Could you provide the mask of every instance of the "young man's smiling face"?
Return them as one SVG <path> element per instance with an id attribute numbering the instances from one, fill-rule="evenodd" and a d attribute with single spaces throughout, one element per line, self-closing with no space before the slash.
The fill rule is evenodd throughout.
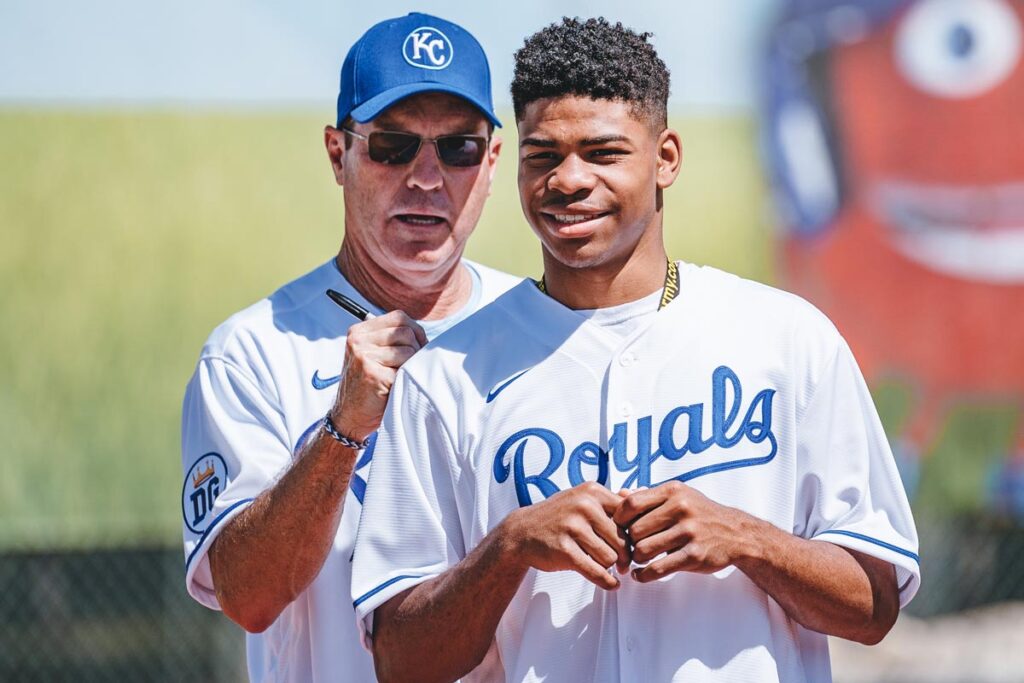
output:
<path id="1" fill-rule="evenodd" d="M 669 129 L 660 130 L 645 116 L 635 112 L 631 103 L 571 95 L 537 100 L 526 105 L 518 125 L 520 139 L 518 184 L 524 214 L 544 246 L 546 267 L 552 259 L 565 267 L 577 269 L 620 267 L 637 251 L 657 252 L 663 260 L 661 232 L 661 190 L 672 184 L 679 170 L 679 137 Z"/>

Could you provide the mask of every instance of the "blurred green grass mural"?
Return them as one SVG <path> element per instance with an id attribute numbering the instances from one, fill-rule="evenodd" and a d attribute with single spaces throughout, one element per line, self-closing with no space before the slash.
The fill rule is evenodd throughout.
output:
<path id="1" fill-rule="evenodd" d="M 323 116 L 272 113 L 222 114 L 118 113 L 0 110 L 0 288 L 0 438 L 3 467 L 0 482 L 0 546 L 8 548 L 96 547 L 143 542 L 174 542 L 180 535 L 180 487 L 179 424 L 182 393 L 206 335 L 225 317 L 334 255 L 342 235 L 342 192 L 335 186 L 322 147 Z M 765 282 L 773 279 L 767 199 L 757 162 L 754 120 L 737 118 L 688 118 L 672 121 L 684 140 L 684 171 L 667 196 L 667 246 L 672 257 L 717 266 Z M 505 111 L 504 148 L 494 191 L 468 252 L 470 257 L 521 275 L 540 274 L 539 248 L 521 214 L 515 186 L 516 144 L 512 115 Z"/>

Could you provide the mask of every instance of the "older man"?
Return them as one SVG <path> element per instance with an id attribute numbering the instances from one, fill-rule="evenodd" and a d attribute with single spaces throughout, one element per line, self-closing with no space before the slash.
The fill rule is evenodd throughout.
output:
<path id="1" fill-rule="evenodd" d="M 325 145 L 337 184 L 345 189 L 344 236 L 338 255 L 217 327 L 204 347 L 184 400 L 182 457 L 185 476 L 182 493 L 187 587 L 194 599 L 229 616 L 246 629 L 249 672 L 253 681 L 372 681 L 372 660 L 359 645 L 349 598 L 351 556 L 374 439 L 397 369 L 431 339 L 516 283 L 514 278 L 462 259 L 464 245 L 477 223 L 492 181 L 501 142 L 491 135 L 498 121 L 492 110 L 489 66 L 480 44 L 461 27 L 433 16 L 412 14 L 373 25 L 350 50 L 342 68 L 336 127 L 325 127 Z M 343 293 L 373 314 L 363 323 L 324 296 L 328 288 Z"/>

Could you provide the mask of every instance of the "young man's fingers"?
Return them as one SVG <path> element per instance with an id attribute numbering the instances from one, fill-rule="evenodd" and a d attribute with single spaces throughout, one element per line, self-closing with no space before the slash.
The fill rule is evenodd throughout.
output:
<path id="1" fill-rule="evenodd" d="M 684 570 L 688 559 L 684 548 L 667 555 L 645 566 L 634 569 L 631 575 L 634 580 L 640 583 L 649 583 L 660 579 L 670 574 Z"/>
<path id="2" fill-rule="evenodd" d="M 677 526 L 673 526 L 660 532 L 636 541 L 633 548 L 633 561 L 641 564 L 649 562 L 654 558 L 663 553 L 671 553 L 683 547 L 691 538 L 684 530 Z"/>
<path id="3" fill-rule="evenodd" d="M 595 521 L 593 528 L 594 533 L 616 554 L 615 563 L 619 568 L 628 567 L 631 561 L 631 551 L 629 538 L 623 529 L 617 526 L 609 518 L 603 518 Z"/>
<path id="4" fill-rule="evenodd" d="M 651 510 L 637 518 L 626 527 L 634 544 L 638 543 L 644 539 L 666 531 L 686 521 L 686 516 L 680 517 L 663 505 Z"/>
<path id="5" fill-rule="evenodd" d="M 657 488 L 637 490 L 625 498 L 620 500 L 612 518 L 615 523 L 622 527 L 630 527 L 635 520 L 663 503 L 665 499 L 664 493 Z"/>
<path id="6" fill-rule="evenodd" d="M 633 560 L 633 548 L 632 543 L 625 529 L 616 526 L 616 531 L 619 538 L 623 544 L 622 549 L 616 562 L 616 568 L 619 574 L 626 574 Z"/>
<path id="7" fill-rule="evenodd" d="M 619 580 L 578 547 L 575 547 L 569 551 L 570 558 L 573 564 L 573 569 L 582 576 L 604 590 L 613 590 L 619 587 Z"/>
<path id="8" fill-rule="evenodd" d="M 587 491 L 596 499 L 603 509 L 606 516 L 611 517 L 621 504 L 623 500 L 620 494 L 615 493 L 599 484 L 593 483 L 581 485 L 588 487 Z"/>
<path id="9" fill-rule="evenodd" d="M 617 562 L 618 558 L 618 553 L 616 549 L 612 547 L 594 531 L 587 529 L 573 535 L 573 539 L 582 550 L 604 568 L 608 568 Z"/>

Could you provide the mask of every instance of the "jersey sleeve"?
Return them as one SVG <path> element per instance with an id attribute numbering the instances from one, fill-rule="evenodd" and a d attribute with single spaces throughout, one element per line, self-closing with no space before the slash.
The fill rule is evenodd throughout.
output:
<path id="1" fill-rule="evenodd" d="M 183 536 L 186 561 L 186 584 L 189 594 L 199 602 L 213 609 L 220 609 L 213 587 L 207 554 L 212 542 L 228 522 L 240 513 L 268 486 L 291 459 L 282 413 L 252 376 L 231 362 L 217 358 L 202 358 L 187 387 L 183 406 L 182 429 L 182 459 L 184 474 L 182 489 Z"/>
<path id="2" fill-rule="evenodd" d="M 795 534 L 805 538 L 827 541 L 888 561 L 895 566 L 902 607 L 911 600 L 920 585 L 918 539 L 909 504 L 886 437 L 866 384 L 846 343 L 840 340 L 838 349 L 822 373 L 802 414 L 798 414 L 797 431 L 798 469 Z"/>
<path id="3" fill-rule="evenodd" d="M 406 372 L 401 371 L 396 378 L 377 439 L 353 556 L 352 599 L 364 645 L 369 648 L 373 611 L 396 594 L 441 573 L 461 560 L 466 552 L 455 486 L 459 473 L 456 463 L 454 442 L 438 410 Z"/>

